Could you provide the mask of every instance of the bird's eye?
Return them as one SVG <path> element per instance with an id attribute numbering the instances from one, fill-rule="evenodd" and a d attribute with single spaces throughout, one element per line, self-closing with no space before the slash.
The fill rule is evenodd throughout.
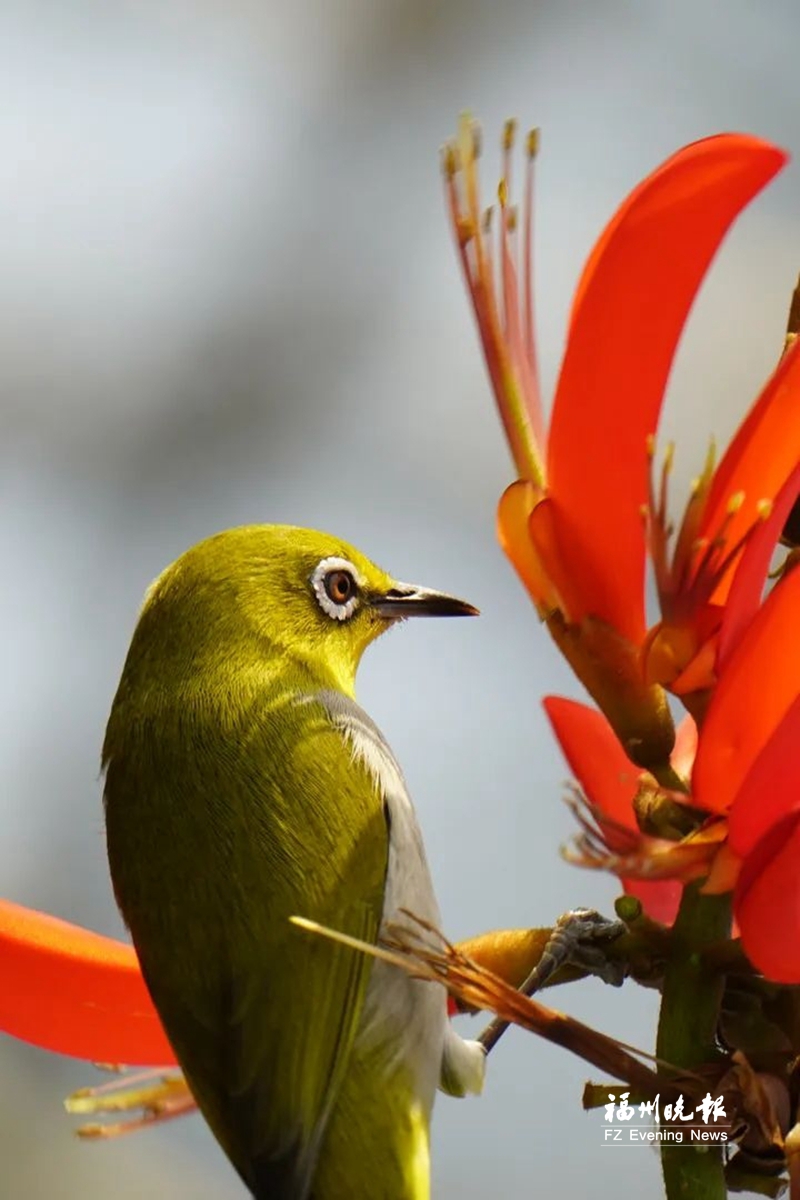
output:
<path id="1" fill-rule="evenodd" d="M 337 569 L 328 572 L 324 578 L 324 587 L 329 598 L 337 605 L 344 604 L 357 593 L 357 584 L 352 575 L 346 570 Z"/>
<path id="2" fill-rule="evenodd" d="M 341 622 L 348 620 L 358 607 L 360 582 L 357 570 L 348 560 L 332 557 L 323 560 L 318 564 L 311 577 L 310 581 L 317 603 L 328 617 Z"/>

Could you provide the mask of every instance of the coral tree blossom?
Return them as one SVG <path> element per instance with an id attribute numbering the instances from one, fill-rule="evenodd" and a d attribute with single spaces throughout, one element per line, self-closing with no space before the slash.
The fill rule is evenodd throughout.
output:
<path id="1" fill-rule="evenodd" d="M 533 160 L 538 139 L 529 136 L 522 216 L 509 207 L 513 125 L 506 126 L 504 176 L 499 189 L 498 246 L 492 249 L 492 220 L 481 212 L 477 173 L 478 136 L 467 118 L 443 159 L 451 218 L 491 380 L 519 478 L 500 499 L 499 538 L 559 646 L 613 726 L 631 760 L 668 778 L 674 733 L 662 684 L 684 693 L 708 684 L 708 670 L 688 671 L 719 634 L 719 611 L 742 547 L 800 457 L 800 406 L 794 400 L 800 360 L 788 353 L 715 472 L 710 460 L 694 491 L 673 555 L 669 557 L 665 510 L 650 495 L 650 474 L 654 435 L 677 342 L 696 293 L 723 237 L 736 216 L 786 161 L 782 151 L 754 137 L 732 134 L 709 138 L 682 149 L 635 188 L 603 232 L 587 262 L 573 302 L 565 352 L 553 402 L 549 431 L 545 434 L 537 379 L 531 275 Z M 656 560 L 665 620 L 647 633 L 644 606 L 645 560 L 649 542 Z"/>
<path id="2" fill-rule="evenodd" d="M 672 763 L 681 790 L 666 794 L 652 777 L 635 773 L 607 719 L 591 707 L 558 697 L 547 697 L 544 705 L 570 766 L 586 795 L 590 822 L 577 810 L 584 828 L 570 857 L 583 865 L 608 869 L 620 875 L 626 890 L 640 897 L 651 916 L 669 922 L 675 917 L 682 883 L 702 878 L 705 892 L 733 891 L 735 918 L 747 956 L 761 972 L 780 983 L 800 983 L 800 762 L 800 645 L 792 630 L 800 602 L 800 571 L 789 565 L 762 603 L 761 598 L 773 549 L 800 488 L 800 467 L 793 469 L 768 514 L 752 533 L 734 571 L 720 615 L 711 670 L 713 680 L 699 733 L 691 716 L 680 725 Z M 663 796 L 676 812 L 683 805 L 697 817 L 693 831 L 672 840 L 644 832 L 635 805 L 643 792 L 651 798 Z"/>
<path id="3" fill-rule="evenodd" d="M 771 557 L 800 485 L 800 360 L 796 343 L 784 356 L 717 465 L 712 447 L 676 531 L 668 523 L 667 492 L 673 447 L 654 481 L 655 432 L 677 342 L 698 288 L 730 223 L 786 161 L 780 149 L 747 135 L 729 134 L 705 139 L 679 151 L 639 185 L 621 206 L 591 253 L 576 292 L 547 435 L 541 409 L 536 370 L 531 271 L 533 167 L 538 138 L 530 136 L 522 215 L 509 207 L 513 124 L 505 126 L 496 250 L 492 246 L 492 219 L 480 211 L 477 171 L 479 137 L 467 118 L 443 159 L 452 222 L 491 380 L 519 478 L 500 499 L 499 538 L 555 640 L 603 713 L 554 697 L 546 702 L 548 714 L 589 802 L 577 856 L 589 865 L 610 867 L 661 920 L 673 919 L 684 882 L 704 878 L 707 890 L 735 890 L 735 912 L 746 951 L 755 965 L 776 980 L 800 982 L 800 875 L 795 868 L 800 847 L 800 656 L 790 624 L 800 572 L 789 571 L 761 604 Z M 653 565 L 662 619 L 646 629 L 643 586 L 648 552 Z M 679 696 L 696 719 L 686 718 L 675 744 L 664 688 Z"/>
<path id="4" fill-rule="evenodd" d="M 679 729 L 675 769 L 688 793 L 677 798 L 705 817 L 696 830 L 675 841 L 643 834 L 634 814 L 634 799 L 641 784 L 604 715 L 580 703 L 552 696 L 544 704 L 571 768 L 585 792 L 597 834 L 587 822 L 573 857 L 584 865 L 609 869 L 620 875 L 627 890 L 640 897 L 652 916 L 668 922 L 675 916 L 681 883 L 704 878 L 703 891 L 733 891 L 733 909 L 745 952 L 759 971 L 778 982 L 800 984 L 800 768 L 797 751 L 800 740 L 800 646 L 793 630 L 800 604 L 800 570 L 793 569 L 782 578 L 752 616 L 724 662 L 698 737 L 690 716 Z M 727 619 L 738 620 L 742 614 L 731 608 L 721 627 L 727 645 Z"/>

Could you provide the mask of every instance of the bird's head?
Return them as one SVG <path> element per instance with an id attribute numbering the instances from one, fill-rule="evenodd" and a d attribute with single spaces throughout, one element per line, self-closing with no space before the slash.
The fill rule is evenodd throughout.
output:
<path id="1" fill-rule="evenodd" d="M 162 573 L 147 594 L 138 633 L 144 633 L 143 626 L 170 626 L 184 662 L 210 653 L 235 659 L 244 644 L 271 659 L 285 657 L 311 671 L 318 678 L 352 695 L 357 665 L 366 646 L 394 623 L 412 616 L 462 616 L 478 614 L 472 605 L 443 593 L 397 581 L 347 543 L 326 534 L 291 526 L 245 526 L 222 532 L 196 545 Z"/>

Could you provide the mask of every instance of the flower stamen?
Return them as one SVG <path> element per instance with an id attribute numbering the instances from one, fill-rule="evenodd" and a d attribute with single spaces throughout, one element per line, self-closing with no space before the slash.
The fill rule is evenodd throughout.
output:
<path id="1" fill-rule="evenodd" d="M 629 828 L 611 818 L 590 801 L 578 787 L 572 787 L 566 802 L 580 829 L 569 844 L 561 849 L 562 857 L 571 864 L 592 870 L 602 870 L 626 879 L 647 882 L 672 879 L 687 882 L 707 875 L 727 831 L 726 823 L 720 820 L 710 821 L 701 829 L 690 834 L 678 842 L 655 837 Z"/>
<path id="2" fill-rule="evenodd" d="M 517 267 L 518 251 L 513 234 L 517 224 L 516 212 L 510 204 L 511 168 L 516 126 L 514 121 L 506 122 L 502 137 L 503 173 L 498 190 L 500 213 L 498 236 L 499 278 L 492 257 L 490 220 L 481 217 L 477 162 L 481 148 L 478 126 L 466 116 L 461 119 L 457 140 L 444 149 L 442 162 L 447 201 L 465 280 L 472 301 L 489 375 L 520 478 L 544 488 L 543 437 L 536 369 L 533 355 L 532 286 L 526 269 L 525 298 L 520 300 Z M 524 216 L 526 257 L 531 255 L 532 215 L 527 210 Z M 526 180 L 525 209 L 533 203 L 532 182 Z"/>
<path id="3" fill-rule="evenodd" d="M 668 444 L 656 485 L 654 469 L 655 447 L 651 437 L 646 446 L 650 469 L 649 505 L 644 509 L 645 535 L 652 562 L 663 620 L 651 630 L 642 649 L 646 679 L 668 685 L 683 696 L 709 688 L 713 682 L 714 645 L 721 626 L 723 610 L 717 598 L 726 580 L 730 577 L 751 535 L 770 516 L 771 502 L 762 500 L 753 505 L 753 520 L 742 530 L 740 514 L 748 498 L 742 489 L 731 494 L 714 529 L 708 506 L 715 475 L 715 447 L 711 442 L 701 474 L 692 482 L 690 494 L 671 554 L 670 549 L 674 532 L 668 517 L 668 483 L 674 459 L 674 445 Z M 695 666 L 686 674 L 691 663 Z"/>

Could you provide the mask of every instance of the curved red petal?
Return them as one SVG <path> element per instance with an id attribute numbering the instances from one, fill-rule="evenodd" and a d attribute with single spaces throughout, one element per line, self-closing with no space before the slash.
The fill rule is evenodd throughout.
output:
<path id="1" fill-rule="evenodd" d="M 787 984 L 800 984 L 800 873 L 797 866 L 800 861 L 800 813 L 795 812 L 776 824 L 758 844 L 745 861 L 734 894 L 734 910 L 744 950 L 755 967 L 770 979 Z"/>
<path id="2" fill-rule="evenodd" d="M 796 634 L 800 608 L 800 570 L 793 570 L 776 585 L 756 614 L 738 645 L 731 652 L 708 709 L 698 747 L 692 779 L 692 790 L 697 803 L 709 812 L 724 813 L 730 808 L 746 775 L 800 692 L 800 637 Z"/>
<path id="3" fill-rule="evenodd" d="M 647 915 L 665 925 L 672 925 L 677 915 L 683 891 L 683 884 L 678 880 L 664 880 L 649 882 L 638 879 L 623 878 L 621 881 L 625 892 L 639 899 Z"/>
<path id="4" fill-rule="evenodd" d="M 726 540 L 731 546 L 746 533 L 755 518 L 755 506 L 762 500 L 775 500 L 794 473 L 800 458 L 800 342 L 796 342 L 785 354 L 731 443 L 716 472 L 703 518 L 703 526 L 706 531 L 716 529 L 725 517 L 732 495 L 742 492 L 746 500 L 734 512 L 727 527 Z M 716 603 L 724 603 L 734 573 L 727 572 L 713 597 Z"/>
<path id="5" fill-rule="evenodd" d="M 0 1030 L 49 1050 L 87 1060 L 132 1065 L 173 1065 L 176 1059 L 150 1000 L 133 947 L 4 900 L 0 900 L 0 959 L 3 984 L 0 988 Z"/>
<path id="6" fill-rule="evenodd" d="M 634 643 L 644 636 L 644 542 L 640 511 L 648 496 L 647 436 L 654 433 L 678 339 L 698 288 L 723 237 L 738 213 L 783 165 L 787 156 L 771 144 L 746 135 L 726 134 L 696 142 L 670 158 L 631 193 L 603 233 L 587 263 L 575 297 L 567 347 L 555 398 L 548 448 L 548 489 L 554 498 L 562 545 L 569 548 L 571 569 L 580 572 L 584 562 L 590 577 L 583 592 L 587 612 L 611 623 Z M 592 581 L 599 576 L 603 582 L 601 591 Z"/>
<path id="7" fill-rule="evenodd" d="M 800 446 L 797 455 L 798 462 L 776 497 L 770 515 L 757 526 L 749 537 L 746 546 L 733 575 L 723 617 L 718 644 L 716 668 L 718 674 L 723 670 L 731 653 L 740 640 L 759 607 L 771 560 L 782 530 L 800 490 Z M 800 396 L 794 404 L 800 414 Z"/>
<path id="8" fill-rule="evenodd" d="M 734 800 L 729 817 L 729 838 L 732 849 L 742 858 L 746 857 L 757 843 L 775 823 L 800 806 L 800 696 L 797 696 L 757 756 L 743 780 Z"/>
<path id="9" fill-rule="evenodd" d="M 531 514 L 541 499 L 540 491 L 529 480 L 516 480 L 503 493 L 498 504 L 497 517 L 497 537 L 502 549 L 516 570 L 523 584 L 537 607 L 552 603 L 553 587 L 529 535 L 529 522 Z"/>
<path id="10" fill-rule="evenodd" d="M 599 712 L 581 703 L 563 697 L 547 696 L 542 702 L 569 766 L 592 804 L 618 823 L 639 832 L 632 805 L 641 771 L 630 762 L 606 718 Z M 649 916 L 665 924 L 671 924 L 676 916 L 682 893 L 682 882 L 675 880 L 644 881 L 640 879 L 622 878 L 624 891 L 638 898 Z M 684 749 L 690 748 L 692 740 L 691 728 L 683 732 Z"/>
<path id="11" fill-rule="evenodd" d="M 548 696 L 543 699 L 543 705 L 571 771 L 579 782 L 591 803 L 617 822 L 638 832 L 632 804 L 641 770 L 633 765 L 625 753 L 605 716 L 586 705 L 563 697 Z"/>

